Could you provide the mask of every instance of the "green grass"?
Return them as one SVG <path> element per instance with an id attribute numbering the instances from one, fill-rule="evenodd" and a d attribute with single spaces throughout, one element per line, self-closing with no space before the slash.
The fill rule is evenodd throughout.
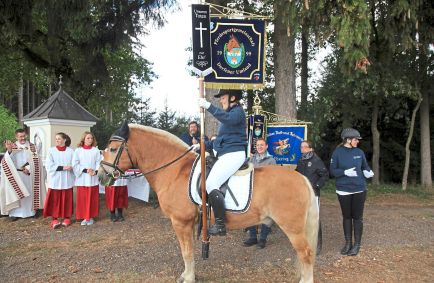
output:
<path id="1" fill-rule="evenodd" d="M 368 183 L 368 196 L 371 197 L 394 194 L 394 195 L 411 196 L 421 200 L 434 200 L 434 190 L 429 191 L 419 186 L 407 186 L 407 190 L 403 192 L 401 184 L 381 184 L 377 188 Z M 336 195 L 335 180 L 332 179 L 327 182 L 325 186 L 321 190 L 321 197 L 329 199 L 336 199 Z"/>

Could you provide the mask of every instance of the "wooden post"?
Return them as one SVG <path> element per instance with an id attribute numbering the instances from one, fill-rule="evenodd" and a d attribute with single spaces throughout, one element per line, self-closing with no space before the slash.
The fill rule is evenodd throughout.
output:
<path id="1" fill-rule="evenodd" d="M 200 148 L 201 170 L 201 185 L 202 207 L 202 258 L 207 260 L 209 252 L 209 239 L 207 229 L 207 218 L 206 195 L 206 179 L 205 146 L 205 125 L 204 127 L 205 121 L 205 109 L 200 108 Z M 204 99 L 204 78 L 201 76 L 199 79 L 199 97 Z"/>

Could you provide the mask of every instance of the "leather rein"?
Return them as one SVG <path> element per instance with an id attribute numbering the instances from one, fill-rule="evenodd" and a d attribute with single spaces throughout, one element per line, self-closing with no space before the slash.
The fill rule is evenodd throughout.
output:
<path id="1" fill-rule="evenodd" d="M 132 159 L 128 150 L 127 141 L 124 139 L 116 138 L 118 139 L 113 139 L 109 141 L 121 141 L 122 143 L 118 150 L 117 154 L 113 163 L 110 163 L 103 160 L 101 161 L 102 167 L 103 170 L 106 175 L 110 175 L 115 179 L 119 178 L 125 174 L 125 171 L 124 171 L 118 167 L 119 162 L 123 151 L 125 148 L 125 152 L 126 151 L 132 167 L 135 167 L 135 165 L 132 160 Z M 191 145 L 188 149 L 179 156 L 171 161 L 155 169 L 149 171 L 145 173 L 142 173 L 142 175 L 147 175 L 155 172 L 165 168 L 171 165 L 179 160 L 183 157 L 194 148 Z M 107 172 L 104 168 L 104 166 L 107 166 L 114 169 L 112 173 L 111 174 Z"/>

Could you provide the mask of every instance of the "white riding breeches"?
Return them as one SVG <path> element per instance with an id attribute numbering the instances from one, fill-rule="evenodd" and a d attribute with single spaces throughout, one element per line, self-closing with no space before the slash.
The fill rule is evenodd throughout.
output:
<path id="1" fill-rule="evenodd" d="M 206 191 L 209 193 L 216 189 L 219 189 L 223 183 L 231 177 L 241 166 L 244 162 L 246 157 L 244 151 L 239 151 L 237 152 L 233 152 L 225 154 L 218 159 L 211 170 L 207 178 L 206 183 Z"/>

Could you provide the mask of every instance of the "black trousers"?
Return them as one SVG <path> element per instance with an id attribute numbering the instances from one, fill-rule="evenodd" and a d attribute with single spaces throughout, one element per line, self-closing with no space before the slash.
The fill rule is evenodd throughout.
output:
<path id="1" fill-rule="evenodd" d="M 366 198 L 367 191 L 364 191 L 364 192 L 347 195 L 338 195 L 338 199 L 340 204 L 341 209 L 343 218 L 345 219 L 362 220 L 363 218 L 364 205 Z"/>

